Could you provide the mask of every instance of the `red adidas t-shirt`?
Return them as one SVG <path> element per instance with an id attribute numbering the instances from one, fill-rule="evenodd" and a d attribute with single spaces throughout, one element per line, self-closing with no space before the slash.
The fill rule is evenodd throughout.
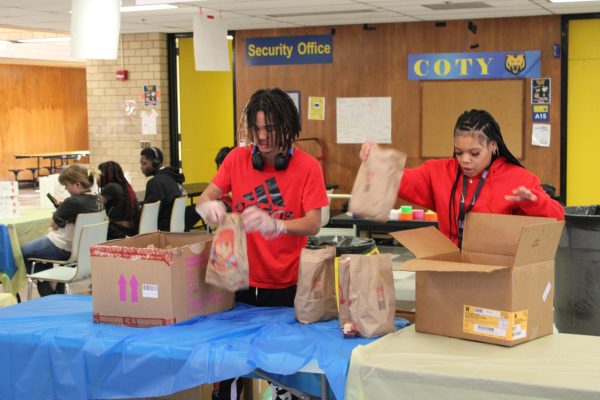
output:
<path id="1" fill-rule="evenodd" d="M 268 212 L 275 218 L 289 220 L 303 217 L 307 211 L 320 208 L 329 204 L 325 189 L 324 179 L 318 160 L 296 147 L 287 167 L 284 171 L 276 171 L 273 166 L 267 163 L 262 171 L 252 168 L 251 147 L 237 147 L 230 152 L 212 180 L 224 193 L 232 192 L 232 213 L 242 213 L 245 208 L 254 205 Z M 298 269 L 300 253 L 307 243 L 307 237 L 286 234 L 272 240 L 266 240 L 259 232 L 247 233 L 248 256 L 250 267 L 249 285 L 260 288 L 285 288 L 297 283 Z"/>

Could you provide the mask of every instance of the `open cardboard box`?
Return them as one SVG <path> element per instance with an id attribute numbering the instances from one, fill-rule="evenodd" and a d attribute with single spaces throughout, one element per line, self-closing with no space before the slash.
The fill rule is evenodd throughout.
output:
<path id="1" fill-rule="evenodd" d="M 234 306 L 234 294 L 205 283 L 206 268 L 213 236 L 202 233 L 177 233 L 155 232 L 132 237 L 110 241 L 91 247 L 94 322 L 143 327 L 165 325 L 183 321 L 199 315 L 205 315 L 227 310 Z"/>
<path id="2" fill-rule="evenodd" d="M 416 272 L 416 331 L 511 346 L 553 333 L 554 258 L 564 225 L 563 221 L 547 218 L 477 213 L 468 213 L 465 223 L 462 253 L 453 242 L 433 227 L 423 228 L 390 233 L 393 237 L 417 257 L 404 263 L 400 269 Z"/>

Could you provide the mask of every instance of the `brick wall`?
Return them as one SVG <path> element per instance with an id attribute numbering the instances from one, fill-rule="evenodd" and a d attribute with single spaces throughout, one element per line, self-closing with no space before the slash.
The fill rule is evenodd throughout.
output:
<path id="1" fill-rule="evenodd" d="M 116 161 L 131 174 L 132 184 L 135 190 L 144 190 L 146 181 L 139 167 L 139 156 L 142 141 L 150 142 L 150 145 L 161 148 L 165 154 L 165 164 L 169 164 L 167 45 L 166 34 L 160 33 L 123 34 L 118 60 L 87 60 L 87 71 L 89 139 L 91 155 L 90 163 L 96 166 L 101 162 L 111 160 Z M 158 114 L 156 122 L 158 135 L 142 135 L 142 112 L 151 110 L 155 108 Z M 145 85 L 156 85 L 160 95 L 157 106 L 144 106 L 143 89 Z M 129 73 L 129 81 L 116 81 L 116 70 L 126 69 Z"/>

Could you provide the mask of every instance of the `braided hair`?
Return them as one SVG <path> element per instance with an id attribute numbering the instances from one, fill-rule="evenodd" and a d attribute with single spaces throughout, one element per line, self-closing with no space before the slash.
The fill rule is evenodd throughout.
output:
<path id="1" fill-rule="evenodd" d="M 130 217 L 135 218 L 138 210 L 138 202 L 134 191 L 132 187 L 126 179 L 123 171 L 120 165 L 114 161 L 108 161 L 98 164 L 100 175 L 98 185 L 101 189 L 110 183 L 115 183 L 121 186 L 123 190 L 123 192 L 127 194 L 127 201 Z"/>
<path id="2" fill-rule="evenodd" d="M 484 110 L 472 109 L 461 114 L 456 122 L 454 129 L 454 137 L 465 135 L 474 135 L 481 145 L 487 146 L 491 140 L 497 143 L 497 150 L 496 154 L 492 154 L 492 159 L 490 165 L 499 157 L 503 157 L 507 161 L 518 166 L 524 167 L 510 151 L 505 143 L 498 123 L 490 113 Z M 457 170 L 455 179 L 451 190 L 451 194 L 449 203 L 450 235 L 452 235 L 453 226 L 457 216 L 454 205 L 456 195 L 456 191 L 461 174 L 460 166 Z M 452 158 L 456 158 L 455 152 Z M 457 232 L 458 235 L 458 226 L 456 226 Z"/>
<path id="3" fill-rule="evenodd" d="M 268 141 L 270 146 L 281 148 L 285 151 L 289 150 L 298 136 L 301 130 L 301 124 L 297 109 L 293 101 L 285 92 L 278 88 L 271 89 L 260 89 L 254 93 L 246 107 L 246 111 L 247 125 L 250 130 L 252 136 L 252 140 L 256 142 L 256 116 L 259 111 L 264 112 L 266 124 L 273 127 L 275 134 L 269 136 Z"/>

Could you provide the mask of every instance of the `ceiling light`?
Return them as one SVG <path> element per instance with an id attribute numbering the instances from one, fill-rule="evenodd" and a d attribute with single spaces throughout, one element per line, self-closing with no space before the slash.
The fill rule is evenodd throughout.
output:
<path id="1" fill-rule="evenodd" d="M 125 6 L 120 8 L 120 11 L 124 13 L 125 12 L 133 12 L 152 11 L 159 10 L 172 9 L 179 8 L 175 5 L 167 4 L 157 4 L 155 5 L 149 5 L 129 6 Z"/>
<path id="2" fill-rule="evenodd" d="M 22 39 L 16 41 L 19 43 L 51 43 L 70 42 L 72 38 L 68 37 L 53 37 L 51 38 L 40 38 Z"/>
<path id="3" fill-rule="evenodd" d="M 596 0 L 549 0 L 550 2 L 555 3 L 560 3 L 575 2 L 579 2 L 594 1 L 598 1 Z"/>

